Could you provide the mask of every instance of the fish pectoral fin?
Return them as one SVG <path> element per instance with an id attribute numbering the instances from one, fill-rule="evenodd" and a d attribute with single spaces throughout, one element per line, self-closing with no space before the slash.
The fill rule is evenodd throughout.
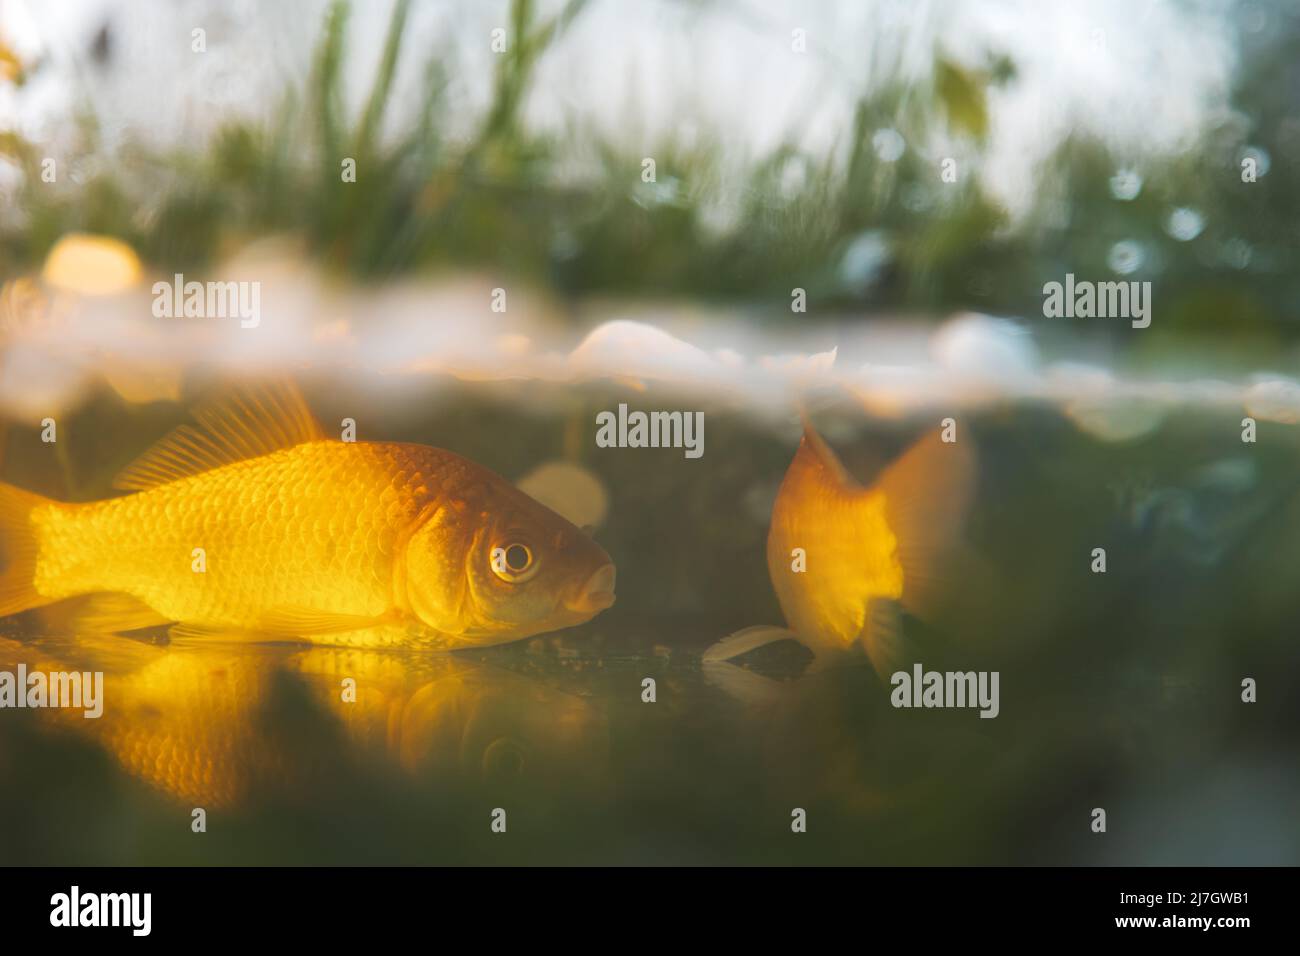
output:
<path id="1" fill-rule="evenodd" d="M 372 628 L 393 621 L 389 615 L 371 616 L 343 614 L 302 607 L 287 606 L 274 609 L 259 618 L 256 630 L 270 635 L 287 637 L 334 633 Z"/>
<path id="2" fill-rule="evenodd" d="M 324 438 L 324 434 L 295 386 L 285 380 L 268 383 L 243 383 L 217 400 L 200 405 L 193 413 L 199 425 L 182 425 L 163 438 L 120 473 L 114 480 L 114 488 L 136 491 L 144 490 L 227 465 Z"/>
<path id="3" fill-rule="evenodd" d="M 251 642 L 268 639 L 266 635 L 243 629 L 217 625 L 212 625 L 187 622 L 180 622 L 172 625 L 168 632 L 169 642 L 180 644 L 191 642 Z"/>
<path id="4" fill-rule="evenodd" d="M 802 642 L 798 634 L 788 629 L 767 625 L 758 625 L 746 628 L 724 637 L 708 647 L 702 654 L 702 660 L 706 663 L 715 663 L 729 661 L 748 652 L 775 642 L 788 639 Z"/>
<path id="5" fill-rule="evenodd" d="M 168 631 L 168 640 L 173 644 L 189 644 L 193 643 L 206 644 L 260 644 L 281 643 L 299 635 L 283 631 L 268 631 L 250 627 L 232 627 L 227 624 L 204 624 L 196 623 L 191 620 L 184 620 L 171 626 Z M 306 645 L 310 642 L 303 640 L 294 642 Z"/>
<path id="6" fill-rule="evenodd" d="M 187 622 L 178 622 L 167 631 L 170 644 L 214 643 L 229 644 L 258 644 L 291 643 L 309 646 L 311 642 L 306 639 L 292 640 L 296 635 L 280 632 L 270 632 L 258 629 L 224 625 Z"/>

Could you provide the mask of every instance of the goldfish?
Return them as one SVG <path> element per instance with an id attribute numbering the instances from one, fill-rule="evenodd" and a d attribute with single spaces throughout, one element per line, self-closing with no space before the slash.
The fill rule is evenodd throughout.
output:
<path id="1" fill-rule="evenodd" d="M 791 637 L 806 645 L 822 663 L 839 653 L 861 646 L 881 676 L 891 674 L 902 656 L 899 608 L 924 620 L 943 599 L 945 583 L 963 553 L 961 530 L 971 500 L 976 457 L 971 440 L 944 442 L 938 433 L 921 439 L 882 472 L 873 484 L 863 487 L 847 471 L 835 453 L 806 418 L 801 441 L 773 504 L 766 550 L 769 575 L 789 630 L 763 626 L 748 628 L 716 643 L 705 652 L 706 665 L 729 660 L 760 646 Z"/>
<path id="2" fill-rule="evenodd" d="M 83 623 L 101 633 L 170 624 L 175 637 L 220 633 L 347 643 L 349 633 L 388 634 L 384 641 L 457 647 L 501 643 L 585 622 L 613 604 L 616 569 L 610 557 L 591 537 L 490 470 L 448 451 L 417 444 L 327 440 L 296 390 L 284 385 L 247 386 L 196 411 L 197 425 L 182 425 L 120 474 L 114 485 L 132 494 L 86 503 L 61 503 L 0 483 L 0 617 L 80 595 L 98 594 Z"/>

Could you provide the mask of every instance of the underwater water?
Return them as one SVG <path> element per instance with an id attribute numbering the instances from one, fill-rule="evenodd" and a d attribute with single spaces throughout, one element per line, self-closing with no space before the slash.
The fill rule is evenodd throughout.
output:
<path id="1" fill-rule="evenodd" d="M 1101 442 L 1046 404 L 1006 401 L 957 415 L 961 438 L 979 450 L 965 539 L 974 569 L 944 581 L 943 613 L 901 617 L 903 655 L 928 670 L 998 672 L 1000 693 L 995 720 L 972 708 L 900 708 L 865 653 L 846 653 L 821 667 L 797 641 L 776 642 L 729 662 L 706 659 L 709 645 L 744 627 L 784 624 L 764 553 L 773 502 L 800 439 L 795 413 L 763 418 L 738 405 L 613 384 L 471 383 L 386 402 L 354 392 L 342 380 L 306 389 L 322 423 L 355 417 L 363 440 L 412 441 L 449 449 L 516 481 L 546 461 L 580 465 L 608 498 L 593 536 L 618 566 L 617 603 L 585 624 L 496 646 L 448 651 L 168 636 L 165 628 L 108 638 L 81 633 L 53 607 L 0 619 L 0 668 L 103 671 L 103 716 L 89 720 L 76 710 L 10 710 L 0 724 L 0 815 L 24 825 L 0 829 L 0 859 L 12 864 L 589 863 L 1064 864 L 1282 864 L 1300 859 L 1300 763 L 1294 730 L 1300 711 L 1300 673 L 1295 648 L 1300 511 L 1293 433 L 1265 422 L 1268 441 L 1242 443 L 1239 410 L 1181 410 L 1135 441 Z M 62 501 L 108 498 L 112 476 L 186 415 L 176 403 L 132 405 L 101 389 L 63 420 L 57 447 L 41 443 L 39 429 L 10 425 L 0 478 Z M 812 418 L 852 475 L 866 484 L 943 416 L 880 420 L 841 395 L 818 404 Z M 693 409 L 705 416 L 703 455 L 689 459 L 680 448 L 597 448 L 596 414 L 619 406 Z M 1108 813 L 1105 840 L 1089 829 L 1095 807 Z M 1257 700 L 1243 703 L 1243 680 L 1257 683 Z M 194 810 L 203 809 L 207 832 L 193 831 Z"/>

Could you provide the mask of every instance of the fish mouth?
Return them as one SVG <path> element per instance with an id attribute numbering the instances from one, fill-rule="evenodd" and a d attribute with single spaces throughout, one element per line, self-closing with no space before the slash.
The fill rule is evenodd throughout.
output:
<path id="1" fill-rule="evenodd" d="M 569 609 L 584 614 L 593 615 L 610 607 L 616 602 L 614 590 L 616 575 L 616 569 L 612 563 L 602 566 L 589 578 L 576 597 L 566 602 Z"/>

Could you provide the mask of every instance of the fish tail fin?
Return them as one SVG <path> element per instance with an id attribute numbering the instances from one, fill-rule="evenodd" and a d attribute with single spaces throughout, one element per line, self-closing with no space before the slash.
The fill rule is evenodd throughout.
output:
<path id="1" fill-rule="evenodd" d="M 39 544 L 29 516 L 34 508 L 50 500 L 7 484 L 0 483 L 0 616 L 9 615 L 52 602 L 35 591 L 34 581 Z"/>
<path id="2" fill-rule="evenodd" d="M 903 590 L 899 602 L 909 613 L 923 619 L 931 618 L 952 598 L 951 584 L 968 561 L 973 560 L 963 535 L 977 477 L 977 452 L 970 437 L 945 443 L 937 432 L 921 439 L 883 472 L 874 487 L 884 495 L 887 521 L 896 538 L 898 559 L 903 569 Z"/>

